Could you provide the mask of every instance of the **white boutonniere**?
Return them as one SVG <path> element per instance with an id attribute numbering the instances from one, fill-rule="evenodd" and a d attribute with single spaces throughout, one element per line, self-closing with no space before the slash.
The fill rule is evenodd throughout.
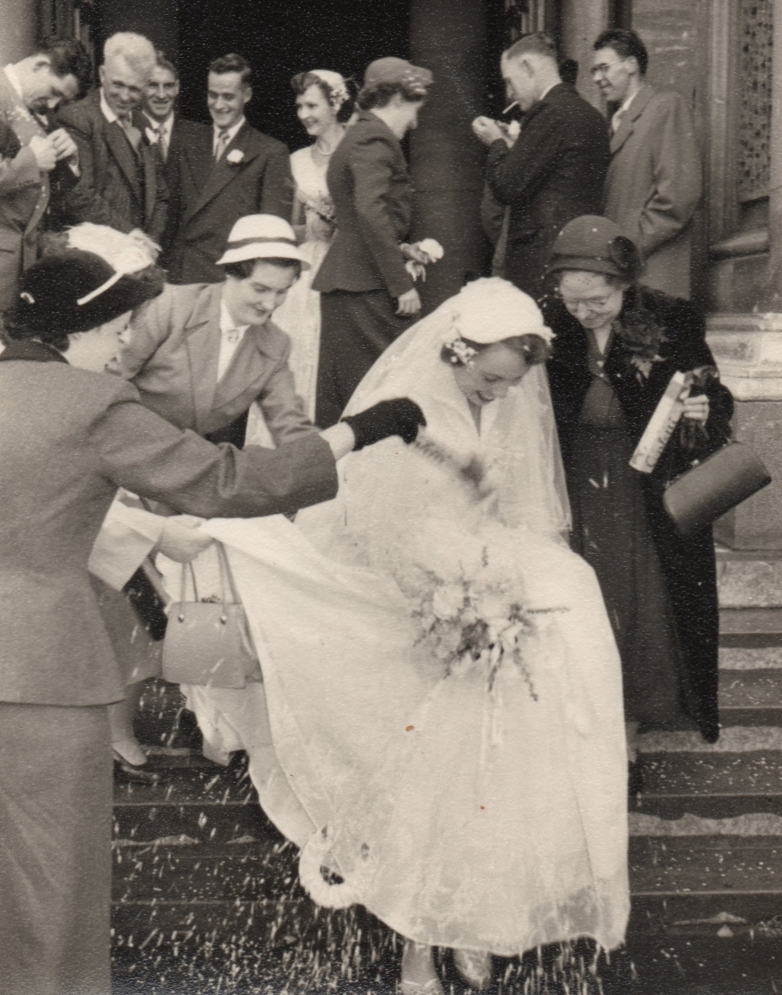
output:
<path id="1" fill-rule="evenodd" d="M 149 127 L 145 128 L 145 134 L 148 142 L 151 146 L 159 144 L 159 133 L 155 130 Z"/>
<path id="2" fill-rule="evenodd" d="M 226 159 L 227 162 L 233 165 L 238 165 L 244 160 L 245 154 L 243 150 L 239 149 L 233 149 L 227 154 Z"/>

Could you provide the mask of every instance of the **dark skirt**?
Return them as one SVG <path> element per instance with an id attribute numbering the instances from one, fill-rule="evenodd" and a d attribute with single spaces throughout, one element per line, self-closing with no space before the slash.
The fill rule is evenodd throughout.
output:
<path id="1" fill-rule="evenodd" d="M 0 995 L 107 995 L 110 991 L 110 920 L 112 780 L 110 739 L 106 706 L 62 707 L 2 702 L 0 706 L 0 956 Z"/>
<path id="2" fill-rule="evenodd" d="M 684 709 L 690 695 L 669 596 L 648 519 L 640 475 L 628 466 L 634 447 L 624 427 L 596 427 L 582 424 L 578 430 L 568 481 L 573 517 L 572 548 L 589 562 L 597 574 L 622 661 L 626 720 L 640 722 L 642 728 L 688 728 L 693 726 Z"/>
<path id="3" fill-rule="evenodd" d="M 336 423 L 361 380 L 385 349 L 404 331 L 410 326 L 410 319 L 396 315 L 396 302 L 383 290 L 355 292 L 337 290 L 321 294 L 321 333 L 316 398 L 315 423 L 323 429 Z"/>

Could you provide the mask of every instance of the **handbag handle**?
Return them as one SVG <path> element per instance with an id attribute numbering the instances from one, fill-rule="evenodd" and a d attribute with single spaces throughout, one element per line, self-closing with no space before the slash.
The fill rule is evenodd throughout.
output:
<path id="1" fill-rule="evenodd" d="M 229 603 L 241 603 L 233 578 L 223 544 L 216 540 L 217 555 L 220 578 L 220 603 L 224 606 Z M 182 565 L 180 601 L 187 602 L 187 579 L 189 574 L 193 589 L 193 602 L 199 602 L 195 572 L 192 560 Z M 233 601 L 228 603 L 226 596 L 226 581 Z"/>

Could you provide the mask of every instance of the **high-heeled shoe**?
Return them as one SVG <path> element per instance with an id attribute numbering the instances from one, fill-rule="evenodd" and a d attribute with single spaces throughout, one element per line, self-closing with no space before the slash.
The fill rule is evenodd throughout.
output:
<path id="1" fill-rule="evenodd" d="M 128 783 L 145 784 L 149 785 L 158 783 L 160 779 L 159 773 L 146 769 L 147 762 L 145 757 L 145 764 L 135 764 L 122 755 L 118 750 L 114 748 L 113 752 L 114 764 L 114 774 L 117 779 Z"/>
<path id="2" fill-rule="evenodd" d="M 407 979 L 403 979 L 398 982 L 397 991 L 400 995 L 444 995 L 444 991 L 438 978 L 434 977 L 425 982 L 418 982 Z"/>
<path id="3" fill-rule="evenodd" d="M 471 988 L 481 991 L 489 987 L 493 974 L 492 954 L 486 952 L 463 949 L 458 949 L 453 951 L 454 966 L 461 977 Z"/>

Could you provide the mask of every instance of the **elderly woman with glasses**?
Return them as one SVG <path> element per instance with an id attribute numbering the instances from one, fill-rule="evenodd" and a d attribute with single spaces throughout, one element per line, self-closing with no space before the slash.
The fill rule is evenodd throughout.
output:
<path id="1" fill-rule="evenodd" d="M 635 245 L 607 218 L 585 215 L 569 223 L 559 234 L 548 263 L 558 291 L 544 306 L 547 322 L 556 334 L 549 377 L 573 514 L 572 547 L 592 565 L 598 576 L 622 658 L 629 756 L 635 760 L 635 737 L 640 728 L 682 728 L 695 722 L 707 742 L 718 738 L 717 681 L 718 620 L 713 539 L 709 528 L 688 539 L 680 538 L 662 506 L 665 483 L 723 443 L 728 434 L 733 399 L 720 380 L 706 341 L 704 317 L 688 302 L 639 285 L 640 256 Z M 650 475 L 631 468 L 629 461 L 675 371 L 693 373 L 694 381 L 680 422 Z M 640 769 L 631 767 L 631 788 L 639 789 Z"/>

